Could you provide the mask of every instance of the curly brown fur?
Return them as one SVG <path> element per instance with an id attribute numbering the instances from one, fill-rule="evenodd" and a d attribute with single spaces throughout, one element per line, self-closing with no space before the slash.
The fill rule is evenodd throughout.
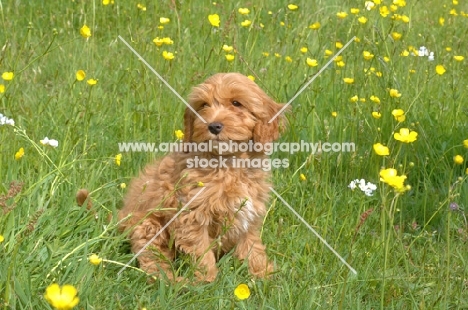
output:
<path id="1" fill-rule="evenodd" d="M 79 206 L 83 206 L 84 203 L 87 202 L 87 209 L 90 210 L 92 206 L 92 201 L 90 197 L 89 196 L 89 191 L 86 189 L 81 189 L 77 191 L 76 195 L 76 199 L 77 203 Z"/>
<path id="2" fill-rule="evenodd" d="M 250 273 L 258 277 L 267 277 L 273 270 L 273 265 L 269 262 L 260 235 L 261 226 L 266 212 L 265 204 L 269 197 L 269 173 L 259 168 L 236 168 L 232 166 L 212 168 L 188 167 L 187 162 L 196 156 L 200 159 L 218 159 L 216 152 L 194 152 L 187 151 L 171 153 L 157 162 L 149 165 L 130 183 L 123 207 L 119 214 L 122 229 L 128 231 L 133 253 L 143 250 L 144 245 L 188 202 L 202 189 L 197 184 L 204 183 L 205 190 L 188 205 L 187 210 L 181 213 L 138 257 L 140 267 L 148 273 L 158 276 L 163 272 L 170 279 L 174 279 L 170 264 L 177 252 L 183 252 L 191 256 L 196 267 L 196 276 L 200 281 L 214 281 L 217 275 L 216 259 L 218 253 L 226 253 L 234 249 L 233 254 L 241 260 L 247 260 Z M 253 82 L 243 75 L 236 73 L 221 73 L 213 76 L 194 88 L 189 98 L 189 103 L 208 123 L 203 123 L 190 109 L 186 109 L 184 117 L 184 141 L 197 143 L 226 141 L 247 142 L 251 140 L 261 143 L 271 142 L 277 139 L 282 125 L 282 118 L 277 118 L 271 123 L 267 122 L 284 106 L 273 101 Z M 266 159 L 265 154 L 258 152 L 233 152 L 221 156 L 229 158 Z M 217 134 L 210 131 L 209 126 L 215 123 L 223 127 Z"/>

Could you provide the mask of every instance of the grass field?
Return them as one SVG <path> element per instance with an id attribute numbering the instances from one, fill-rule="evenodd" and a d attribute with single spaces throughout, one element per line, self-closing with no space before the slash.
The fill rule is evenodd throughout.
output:
<path id="1" fill-rule="evenodd" d="M 378 1 L 367 11 L 364 1 L 319 0 L 287 2 L 264 0 L 243 2 L 178 0 L 148 1 L 5 1 L 0 1 L 0 113 L 15 124 L 0 124 L 0 307 L 4 309 L 52 309 L 44 296 L 47 287 L 53 283 L 74 285 L 80 300 L 75 309 L 468 309 L 468 225 L 464 208 L 468 208 L 468 42 L 466 38 L 468 3 L 464 1 Z M 289 168 L 272 169 L 274 188 L 357 272 L 355 276 L 273 193 L 261 235 L 276 266 L 276 273 L 270 280 L 252 280 L 245 265 L 227 254 L 219 263 L 220 274 L 214 283 L 197 285 L 157 283 L 147 284 L 147 275 L 134 263 L 118 276 L 119 269 L 132 258 L 127 240 L 116 228 L 116 211 L 121 207 L 126 185 L 144 165 L 164 153 L 119 152 L 118 142 L 175 142 L 175 130 L 182 130 L 184 105 L 119 38 L 120 35 L 185 99 L 192 87 L 216 72 L 238 72 L 251 76 L 277 102 L 288 102 L 349 40 L 351 44 L 290 104 L 289 125 L 280 142 L 355 143 L 354 152 L 323 152 L 319 154 L 277 152 L 271 157 L 289 160 Z M 79 188 L 88 188 L 94 203 L 90 211 L 76 204 L 75 194 Z M 355 179 L 364 179 L 378 186 L 371 196 L 347 186 Z M 194 274 L 186 257 L 180 257 L 173 267 L 183 276 Z M 402 127 L 418 133 L 416 140 L 398 141 L 394 136 Z M 233 290 L 244 282 L 252 292 L 248 299 L 238 301 Z M 379 172 L 390 167 L 406 179 L 386 174 L 381 182 Z M 45 137 L 59 141 L 57 147 L 41 144 Z M 213 26 L 207 16 L 218 14 L 220 26 Z M 88 259 L 94 253 L 103 260 L 95 266 Z"/>

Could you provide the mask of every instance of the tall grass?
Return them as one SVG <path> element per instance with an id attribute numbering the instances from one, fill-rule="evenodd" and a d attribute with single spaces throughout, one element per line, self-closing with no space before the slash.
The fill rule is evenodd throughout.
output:
<path id="1" fill-rule="evenodd" d="M 6 309 L 50 309 L 43 295 L 50 283 L 75 285 L 80 299 L 77 309 L 304 309 L 327 308 L 354 309 L 462 309 L 468 307 L 467 242 L 467 151 L 462 142 L 468 138 L 467 71 L 467 43 L 465 36 L 468 6 L 461 1 L 407 1 L 405 6 L 391 7 L 391 0 L 385 0 L 373 10 L 365 10 L 364 1 L 297 1 L 298 9 L 291 11 L 284 1 L 231 2 L 165 1 L 143 3 L 116 0 L 108 6 L 99 1 L 0 1 L 0 72 L 14 72 L 13 80 L 1 80 L 0 113 L 15 121 L 15 126 L 0 125 L 0 234 L 4 239 L 0 244 L 0 306 Z M 335 61 L 290 104 L 289 125 L 280 142 L 354 142 L 355 152 L 323 152 L 319 154 L 277 152 L 272 157 L 288 159 L 290 167 L 272 170 L 275 189 L 358 273 L 354 275 L 272 194 L 262 236 L 278 272 L 269 280 L 252 280 L 245 265 L 227 254 L 219 263 L 220 273 L 215 283 L 198 285 L 150 283 L 135 263 L 118 277 L 117 272 L 132 256 L 127 241 L 116 229 L 116 214 L 125 193 L 124 185 L 148 162 L 165 154 L 123 153 L 120 166 L 115 163 L 119 142 L 174 142 L 174 130 L 183 129 L 183 104 L 117 37 L 123 38 L 186 99 L 192 87 L 214 73 L 234 71 L 255 77 L 255 81 L 277 102 L 287 102 L 339 49 L 336 42 L 344 44 L 356 35 L 357 39 L 342 53 L 344 67 Z M 378 179 L 381 168 L 395 168 L 411 189 L 400 194 Z M 347 187 L 352 180 L 362 178 L 379 186 L 371 197 Z M 76 204 L 74 195 L 79 188 L 89 188 L 94 206 L 89 210 Z M 396 141 L 392 135 L 403 127 L 418 132 L 417 140 L 409 144 Z M 232 292 L 239 283 L 247 283 L 252 293 L 245 301 L 238 301 Z M 183 256 L 173 266 L 184 277 L 194 272 Z M 373 150 L 374 143 L 382 143 L 390 148 L 389 156 L 378 156 Z M 436 59 L 411 55 L 425 45 Z M 406 120 L 400 123 L 391 115 L 394 109 L 404 109 Z M 154 38 L 171 37 L 173 45 L 155 46 Z M 229 63 L 222 45 L 233 46 L 235 59 Z M 209 25 L 208 14 L 220 15 L 220 28 Z M 40 144 L 45 137 L 59 141 L 57 149 Z M 87 260 L 93 252 L 104 260 L 96 267 Z M 85 23 L 91 30 L 91 37 L 84 39 L 79 32 Z M 175 58 L 169 62 L 162 57 L 162 51 L 174 52 Z M 75 75 L 78 70 L 86 71 L 86 79 L 78 81 Z M 402 95 L 398 99 L 390 96 L 389 89 L 397 89 Z M 317 59 L 318 67 L 309 67 L 305 59 Z M 245 17 L 237 11 L 242 6 L 251 9 Z M 455 154 L 465 158 L 460 165 L 453 162 Z M 447 69 L 442 76 L 436 72 L 437 64 Z M 160 17 L 170 18 L 169 24 L 160 25 Z M 375 56 L 367 61 L 363 56 L 364 50 Z M 252 23 L 248 28 L 239 25 L 248 18 Z M 86 83 L 90 77 L 98 81 L 93 87 Z M 381 112 L 381 119 L 373 118 L 371 112 Z M 14 159 L 21 147 L 25 156 Z M 378 96 L 380 104 L 372 102 L 370 96 Z M 346 18 L 336 17 L 338 12 L 347 12 Z M 360 16 L 368 18 L 364 25 L 358 21 Z M 347 84 L 343 78 L 353 78 L 355 83 Z M 391 13 L 382 17 L 385 5 Z M 318 30 L 308 27 L 320 21 Z M 360 8 L 360 12 L 352 15 L 351 8 Z M 395 41 L 392 32 L 403 34 Z M 466 57 L 460 62 L 453 58 L 458 55 Z"/>

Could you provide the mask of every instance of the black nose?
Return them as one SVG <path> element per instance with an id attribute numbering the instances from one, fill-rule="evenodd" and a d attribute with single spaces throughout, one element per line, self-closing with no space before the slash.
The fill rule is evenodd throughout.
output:
<path id="1" fill-rule="evenodd" d="M 224 127 L 222 123 L 217 122 L 213 122 L 208 125 L 208 128 L 210 132 L 216 135 L 220 133 Z"/>

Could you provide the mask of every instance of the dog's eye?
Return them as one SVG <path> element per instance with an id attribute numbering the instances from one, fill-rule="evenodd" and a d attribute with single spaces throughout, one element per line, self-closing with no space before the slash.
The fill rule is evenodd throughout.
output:
<path id="1" fill-rule="evenodd" d="M 237 107 L 241 107 L 243 105 L 237 101 L 232 101 L 232 105 Z"/>
<path id="2" fill-rule="evenodd" d="M 206 103 L 203 103 L 200 108 L 202 109 L 207 108 L 210 106 Z"/>

